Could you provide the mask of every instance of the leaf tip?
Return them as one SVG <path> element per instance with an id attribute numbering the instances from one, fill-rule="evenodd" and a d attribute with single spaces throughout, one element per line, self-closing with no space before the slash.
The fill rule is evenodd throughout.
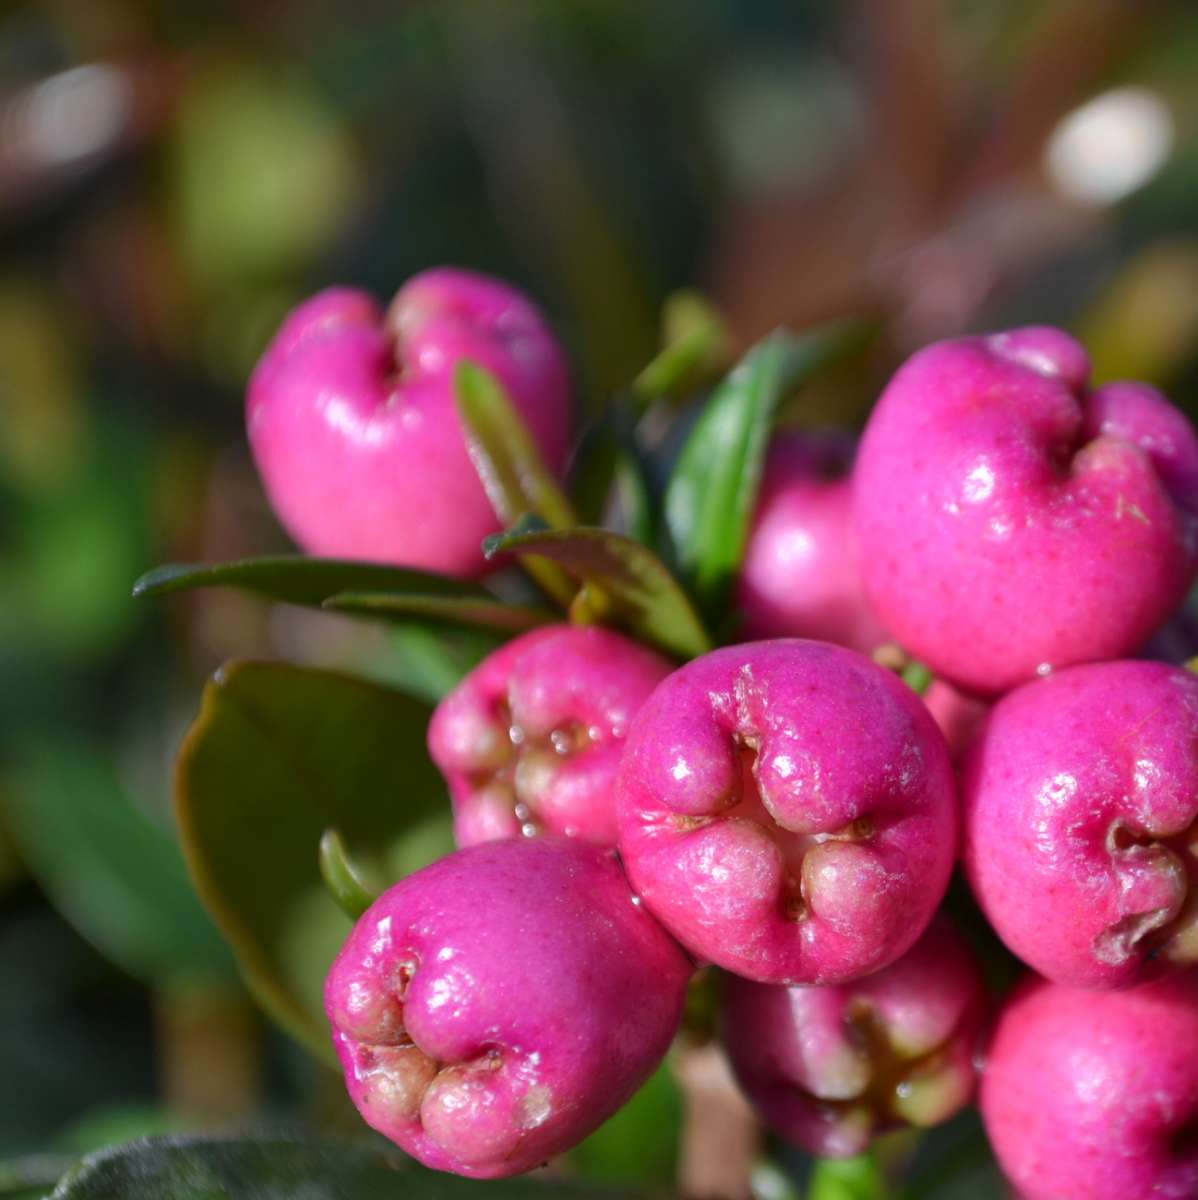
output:
<path id="1" fill-rule="evenodd" d="M 324 830 L 319 841 L 319 864 L 321 876 L 332 898 L 351 920 L 357 921 L 374 902 L 377 897 L 365 883 L 352 861 L 342 836 L 337 829 L 330 827 Z"/>
<path id="2" fill-rule="evenodd" d="M 161 590 L 170 577 L 170 568 L 159 566 L 144 573 L 135 580 L 131 589 L 131 597 L 135 599 L 141 598 L 155 594 Z"/>

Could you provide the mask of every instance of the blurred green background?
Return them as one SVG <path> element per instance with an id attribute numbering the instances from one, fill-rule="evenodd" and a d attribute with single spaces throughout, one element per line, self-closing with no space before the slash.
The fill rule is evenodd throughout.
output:
<path id="1" fill-rule="evenodd" d="M 529 289 L 549 311 L 575 359 L 580 413 L 629 381 L 655 348 L 662 300 L 679 286 L 699 286 L 719 304 L 742 345 L 774 327 L 857 313 L 880 319 L 883 332 L 868 361 L 809 396 L 801 420 L 859 423 L 888 370 L 916 344 L 961 330 L 1021 321 L 1060 322 L 1088 340 L 1098 374 L 1154 380 L 1193 413 L 1198 395 L 1198 6 L 1145 0 L 376 0 L 337 6 L 290 0 L 184 5 L 142 0 L 55 0 L 0 8 L 0 981 L 0 1155 L 95 1146 L 146 1131 L 262 1118 L 344 1121 L 338 1088 L 255 1013 L 189 887 L 170 826 L 171 761 L 207 673 L 229 655 L 255 655 L 412 673 L 421 647 L 387 648 L 336 620 L 212 591 L 149 606 L 129 600 L 131 580 L 161 560 L 221 560 L 288 547 L 258 488 L 241 433 L 243 380 L 281 315 L 304 294 L 334 281 L 364 285 L 385 299 L 413 271 L 446 261 L 501 274 Z M 596 1170 L 620 1173 L 619 1142 L 590 1153 Z M 664 1092 L 644 1103 L 675 1120 L 678 1100 Z"/>

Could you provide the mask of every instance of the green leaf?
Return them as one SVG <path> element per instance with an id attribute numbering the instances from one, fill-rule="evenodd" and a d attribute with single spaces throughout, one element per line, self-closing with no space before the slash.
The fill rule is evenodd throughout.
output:
<path id="1" fill-rule="evenodd" d="M 377 897 L 364 881 L 350 858 L 343 840 L 337 830 L 329 829 L 321 837 L 319 848 L 319 863 L 321 875 L 335 902 L 353 920 L 357 920 L 371 905 Z"/>
<path id="2" fill-rule="evenodd" d="M 662 1065 L 623 1108 L 568 1154 L 570 1161 L 584 1178 L 605 1183 L 668 1187 L 675 1177 L 683 1113 L 682 1098 L 669 1066 Z"/>
<path id="3" fill-rule="evenodd" d="M 434 628 L 423 622 L 400 623 L 390 629 L 384 652 L 367 662 L 353 666 L 352 670 L 386 686 L 395 688 L 435 704 L 456 687 L 468 673 L 506 640 L 500 632 L 476 626 L 447 632 L 444 627 Z"/>
<path id="4" fill-rule="evenodd" d="M 477 364 L 464 360 L 457 365 L 455 373 L 455 398 L 459 414 L 466 431 L 470 454 L 497 515 L 508 524 L 529 513 L 538 515 L 553 527 L 565 528 L 577 523 L 569 501 L 541 457 L 535 440 L 495 376 Z"/>
<path id="5" fill-rule="evenodd" d="M 180 751 L 176 781 L 176 800 L 182 844 L 198 891 L 234 949 L 245 976 L 264 1007 L 294 1035 L 328 1060 L 332 1054 L 321 1001 L 324 974 L 351 925 L 323 886 L 317 851 L 326 829 L 338 828 L 353 855 L 368 868 L 407 832 L 448 807 L 444 786 L 424 747 L 430 708 L 400 692 L 336 673 L 277 663 L 238 662 L 221 667 L 206 687 L 200 712 Z"/>
<path id="6" fill-rule="evenodd" d="M 684 591 L 653 551 L 627 537 L 599 528 L 581 526 L 565 530 L 546 529 L 528 521 L 508 532 L 488 539 L 484 546 L 489 557 L 508 552 L 524 555 L 530 553 L 548 558 L 561 565 L 577 582 L 595 585 L 613 606 L 615 615 L 636 634 L 680 659 L 698 656 L 711 648 L 710 639 Z"/>
<path id="7" fill-rule="evenodd" d="M 884 1200 L 890 1193 L 885 1177 L 873 1155 L 868 1153 L 857 1157 L 846 1159 L 822 1159 L 817 1161 L 808 1186 L 807 1200 Z"/>
<path id="8" fill-rule="evenodd" d="M 359 561 L 317 558 L 303 555 L 280 555 L 216 564 L 170 564 L 154 568 L 135 582 L 133 597 L 153 596 L 193 588 L 230 586 L 254 592 L 276 601 L 317 608 L 331 597 L 347 593 L 382 592 L 393 594 L 409 594 L 427 599 L 433 597 L 465 598 L 495 602 L 495 596 L 477 584 L 438 574 Z"/>
<path id="9" fill-rule="evenodd" d="M 233 978 L 232 962 L 220 936 L 197 901 L 173 835 L 130 801 L 104 753 L 73 742 L 25 743 L 23 760 L 11 777 L 4 796 L 10 828 L 25 862 L 56 906 L 85 937 L 130 973 L 154 984 L 191 977 Z"/>
<path id="10" fill-rule="evenodd" d="M 624 397 L 616 396 L 583 432 L 575 451 L 571 466 L 570 487 L 584 524 L 605 525 L 613 515 L 618 529 L 647 545 L 656 545 L 659 539 L 660 499 L 650 482 L 649 470 L 637 442 L 632 417 Z"/>
<path id="11" fill-rule="evenodd" d="M 478 365 L 463 359 L 455 369 L 455 400 L 465 434 L 469 453 L 497 516 L 508 526 L 529 515 L 536 515 L 552 528 L 567 528 L 578 524 L 571 504 L 541 457 L 536 442 L 495 376 Z M 554 600 L 566 607 L 574 595 L 568 579 L 556 566 L 533 557 L 524 561 L 525 570 Z"/>
<path id="12" fill-rule="evenodd" d="M 560 615 L 548 609 L 506 603 L 495 598 L 426 596 L 384 592 L 347 592 L 335 595 L 324 601 L 322 607 L 336 611 L 404 622 L 418 621 L 422 623 L 472 627 L 478 626 L 516 633 L 561 620 Z"/>
<path id="13" fill-rule="evenodd" d="M 721 314 L 707 299 L 697 292 L 685 290 L 669 296 L 664 307 L 662 348 L 633 381 L 631 392 L 643 407 L 659 399 L 685 394 L 701 385 L 704 380 L 724 367 L 730 356 L 731 334 Z"/>
<path id="14" fill-rule="evenodd" d="M 397 1154 L 371 1145 L 343 1144 L 304 1137 L 264 1136 L 257 1137 L 193 1136 L 149 1138 L 94 1154 L 63 1178 L 49 1200 L 224 1200 L 235 1197 L 250 1200 L 400 1200 L 469 1200 L 484 1193 L 498 1200 L 598 1200 L 605 1193 L 564 1183 L 528 1178 L 482 1183 L 428 1171 Z"/>
<path id="15" fill-rule="evenodd" d="M 665 516 L 679 567 L 698 599 L 704 614 L 719 614 L 741 563 L 759 491 L 764 460 L 778 404 L 786 395 L 830 363 L 848 344 L 844 324 L 820 327 L 798 336 L 777 332 L 751 349 L 709 398 L 676 463 L 665 496 Z"/>
<path id="16" fill-rule="evenodd" d="M 39 1154 L 0 1162 L 0 1197 L 13 1197 L 17 1199 L 28 1196 L 43 1196 L 47 1188 L 53 1188 L 64 1172 L 74 1165 L 75 1159 L 64 1155 L 50 1154 Z"/>
<path id="17" fill-rule="evenodd" d="M 222 1200 L 226 1197 L 252 1196 L 257 1200 L 284 1200 L 301 1194 L 314 1200 L 351 1197 L 357 1200 L 392 1200 L 413 1194 L 407 1171 L 402 1170 L 402 1159 L 371 1147 L 322 1143 L 282 1137 L 243 1138 L 199 1137 L 163 1137 L 140 1140 L 93 1154 L 61 1180 L 49 1200 Z"/>

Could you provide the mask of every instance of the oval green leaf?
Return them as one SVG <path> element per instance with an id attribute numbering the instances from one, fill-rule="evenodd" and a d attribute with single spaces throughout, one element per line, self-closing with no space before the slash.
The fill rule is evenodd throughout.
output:
<path id="1" fill-rule="evenodd" d="M 92 1154 L 62 1179 L 48 1200 L 215 1200 L 231 1196 L 267 1200 L 347 1200 L 469 1200 L 484 1193 L 496 1200 L 596 1200 L 616 1194 L 533 1177 L 483 1183 L 428 1171 L 402 1156 L 373 1144 L 358 1145 L 296 1137 L 266 1136 L 201 1136 L 148 1138 Z"/>
<path id="2" fill-rule="evenodd" d="M 611 604 L 617 619 L 634 633 L 677 658 L 697 657 L 711 649 L 711 641 L 688 597 L 659 558 L 650 549 L 631 539 L 601 528 L 582 526 L 564 530 L 546 529 L 528 521 L 505 534 L 488 539 L 485 545 L 488 557 L 509 552 L 521 555 L 534 554 L 555 561 L 577 582 L 594 585 Z"/>
<path id="3" fill-rule="evenodd" d="M 813 329 L 797 337 L 780 331 L 754 346 L 710 396 L 675 465 L 665 496 L 665 516 L 678 567 L 708 617 L 721 613 L 741 563 L 759 490 L 765 455 L 779 401 L 857 343 L 848 326 L 839 323 Z"/>
<path id="4" fill-rule="evenodd" d="M 351 924 L 323 886 L 318 849 L 326 829 L 337 828 L 353 856 L 369 869 L 405 834 L 448 807 L 444 785 L 424 746 L 430 707 L 396 691 L 337 673 L 278 663 L 236 662 L 221 668 L 206 687 L 200 713 L 181 748 L 176 775 L 176 803 L 182 844 L 197 890 L 234 950 L 245 977 L 262 1005 L 290 1032 L 327 1060 L 332 1054 L 321 999 L 323 977 Z"/>

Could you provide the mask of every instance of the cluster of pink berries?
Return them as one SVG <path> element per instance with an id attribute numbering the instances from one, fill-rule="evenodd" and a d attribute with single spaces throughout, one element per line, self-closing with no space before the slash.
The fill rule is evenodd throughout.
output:
<path id="1" fill-rule="evenodd" d="M 1153 388 L 1125 382 L 1089 389 L 1086 353 L 1063 332 L 1031 328 L 937 344 L 913 356 L 879 399 L 856 457 L 843 442 L 780 433 L 771 448 L 736 598 L 751 642 L 724 647 L 678 667 L 623 634 L 594 626 L 551 625 L 515 639 L 482 663 L 435 711 L 428 745 L 450 788 L 460 851 L 395 884 L 362 916 L 327 978 L 327 1010 L 351 1095 L 367 1122 L 430 1166 L 482 1178 L 523 1172 L 566 1150 L 618 1109 L 660 1062 L 677 1030 L 696 966 L 722 968 L 722 1036 L 739 1081 L 769 1126 L 816 1155 L 856 1155 L 886 1128 L 935 1125 L 979 1095 L 987 1133 L 1004 1170 L 1026 1198 L 1198 1196 L 1198 675 L 1133 656 L 1182 601 L 1198 567 L 1198 437 Z M 442 269 L 410 281 L 385 316 L 357 292 L 325 292 L 291 315 L 257 370 L 250 390 L 250 438 L 274 506 L 305 549 L 467 574 L 482 570 L 481 542 L 498 524 L 472 466 L 452 398 L 453 366 L 466 357 L 497 375 L 555 469 L 565 458 L 569 421 L 565 360 L 538 313 L 523 297 L 489 279 Z M 1000 1004 L 990 1004 L 971 952 L 938 909 L 959 858 L 984 915 L 1007 947 L 1037 973 Z M 936 677 L 923 698 L 870 654 L 895 641 Z"/>

